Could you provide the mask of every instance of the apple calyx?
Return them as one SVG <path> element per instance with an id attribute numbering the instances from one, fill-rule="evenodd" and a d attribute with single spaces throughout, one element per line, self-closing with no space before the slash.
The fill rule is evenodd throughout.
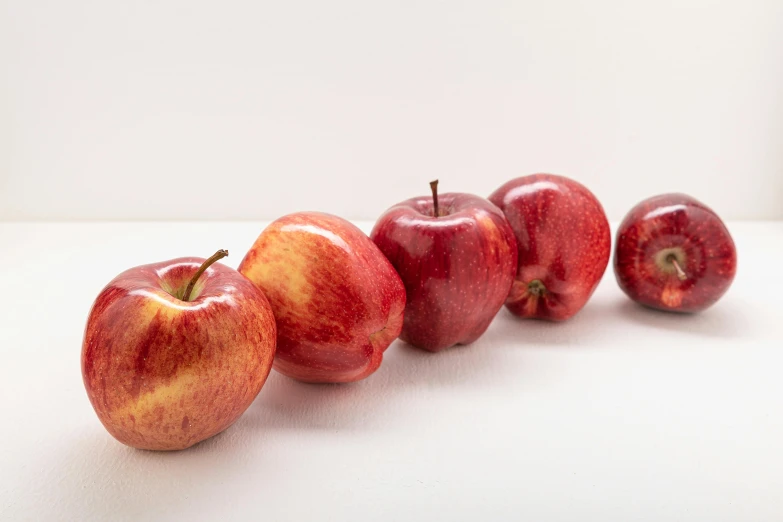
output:
<path id="1" fill-rule="evenodd" d="M 438 180 L 437 179 L 431 182 L 430 181 L 430 186 L 432 194 L 433 200 L 433 217 L 440 217 L 438 202 L 437 188 L 438 184 Z"/>
<path id="2" fill-rule="evenodd" d="M 534 279 L 528 283 L 528 293 L 534 296 L 538 297 L 542 296 L 547 293 L 547 289 L 543 282 L 539 279 Z"/>
<path id="3" fill-rule="evenodd" d="M 189 301 L 193 290 L 199 278 L 212 264 L 228 255 L 228 250 L 221 249 L 204 261 L 189 282 L 183 294 L 182 301 Z"/>

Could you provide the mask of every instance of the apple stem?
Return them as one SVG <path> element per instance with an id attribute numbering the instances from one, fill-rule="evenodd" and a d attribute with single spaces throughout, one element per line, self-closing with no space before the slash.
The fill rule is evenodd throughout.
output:
<path id="1" fill-rule="evenodd" d="M 679 263 L 674 255 L 670 255 L 668 258 L 668 262 L 670 262 L 674 267 L 678 277 L 681 281 L 685 281 L 688 277 L 681 267 Z"/>
<path id="2" fill-rule="evenodd" d="M 438 180 L 433 180 L 435 181 L 430 182 L 430 185 L 432 193 L 434 209 L 434 216 L 439 217 L 438 197 L 437 192 Z"/>
<path id="3" fill-rule="evenodd" d="M 228 255 L 228 251 L 223 249 L 219 250 L 209 258 L 205 260 L 191 279 L 185 290 L 182 300 L 188 302 L 192 292 L 199 278 L 212 264 Z"/>

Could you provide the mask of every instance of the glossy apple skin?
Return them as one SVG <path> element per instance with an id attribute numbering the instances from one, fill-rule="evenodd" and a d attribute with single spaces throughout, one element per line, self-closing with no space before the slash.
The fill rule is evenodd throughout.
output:
<path id="1" fill-rule="evenodd" d="M 200 277 L 189 302 L 182 301 L 172 295 L 184 288 L 204 260 L 199 258 L 179 258 L 171 261 L 137 267 L 120 274 L 103 289 L 94 303 L 86 325 L 81 360 L 83 380 L 89 398 L 101 422 L 117 440 L 131 447 L 154 450 L 174 450 L 183 449 L 225 430 L 248 408 L 262 387 L 271 369 L 275 349 L 276 329 L 273 313 L 263 293 L 236 271 L 224 265 L 214 264 Z"/>
<path id="2" fill-rule="evenodd" d="M 439 195 L 439 217 L 434 217 L 433 197 L 412 198 L 392 207 L 379 218 L 371 234 L 372 239 L 396 269 L 405 286 L 407 297 L 401 339 L 417 347 L 436 352 L 457 344 L 468 344 L 481 337 L 503 304 L 513 282 L 517 264 L 516 244 L 512 230 L 501 211 L 487 200 L 470 194 L 449 193 Z"/>
<path id="3" fill-rule="evenodd" d="M 620 288 L 633 300 L 649 307 L 674 312 L 697 312 L 705 309 L 719 300 L 729 288 L 735 276 L 737 260 L 735 244 L 727 228 L 714 211 L 694 198 L 683 194 L 662 194 L 641 202 L 626 215 L 617 232 L 614 262 L 615 275 Z M 677 252 L 685 278 L 681 281 L 673 267 L 669 267 L 662 255 L 670 251 Z"/>
<path id="4" fill-rule="evenodd" d="M 315 212 L 300 212 L 285 216 L 273 222 L 261 233 L 240 264 L 239 270 L 264 291 L 271 304 L 278 325 L 278 346 L 274 368 L 285 375 L 304 382 L 321 383 L 341 383 L 361 380 L 374 372 L 381 364 L 384 351 L 399 334 L 402 325 L 405 302 L 405 287 L 389 262 L 367 236 L 350 222 L 336 216 Z"/>
<path id="5" fill-rule="evenodd" d="M 599 283 L 608 264 L 611 248 L 610 226 L 601 204 L 589 190 L 578 182 L 562 176 L 547 174 L 535 174 L 510 180 L 494 192 L 489 199 L 503 211 L 515 234 L 518 250 L 518 268 L 516 278 L 506 301 L 507 308 L 518 317 L 563 321 L 570 318 L 583 308 Z M 541 281 L 545 290 L 539 293 L 530 290 L 533 281 Z"/>

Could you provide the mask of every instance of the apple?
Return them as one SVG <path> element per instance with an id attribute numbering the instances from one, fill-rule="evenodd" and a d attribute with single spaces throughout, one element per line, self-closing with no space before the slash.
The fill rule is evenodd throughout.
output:
<path id="1" fill-rule="evenodd" d="M 517 254 L 513 231 L 500 210 L 486 199 L 474 195 L 458 193 L 437 194 L 437 180 L 431 183 L 432 197 L 418 197 L 404 201 L 390 208 L 380 217 L 371 233 L 371 238 L 393 265 L 404 283 L 407 296 L 401 339 L 417 347 L 436 352 L 457 344 L 470 344 L 484 333 L 503 304 L 516 274 Z"/>
<path id="2" fill-rule="evenodd" d="M 645 200 L 638 204 L 626 215 L 617 232 L 614 262 L 615 275 L 621 289 L 633 300 L 649 307 L 676 312 L 697 312 L 710 306 L 720 299 L 730 286 L 735 276 L 737 259 L 734 242 L 725 225 L 713 210 L 697 200 L 685 194 L 663 194 Z"/>
<path id="3" fill-rule="evenodd" d="M 274 368 L 285 375 L 301 381 L 315 383 L 342 383 L 360 380 L 372 374 L 381 364 L 385 350 L 400 332 L 405 304 L 405 288 L 393 267 L 371 240 L 353 224 L 336 216 L 315 212 L 300 212 L 285 216 L 271 223 L 258 237 L 240 264 L 239 271 L 256 284 L 268 298 L 277 321 L 278 339 Z"/>
<path id="4" fill-rule="evenodd" d="M 118 275 L 100 292 L 91 309 L 85 331 L 81 359 L 83 380 L 90 401 L 102 424 L 120 442 L 136 448 L 155 450 L 176 450 L 183 449 L 225 430 L 248 408 L 262 387 L 271 368 L 275 350 L 276 328 L 272 311 L 263 293 L 237 271 L 213 262 L 227 255 L 227 251 L 219 251 L 209 259 L 184 258 L 132 268 Z"/>
<path id="5" fill-rule="evenodd" d="M 504 184 L 488 198 L 503 211 L 516 235 L 518 251 L 518 270 L 506 303 L 507 308 L 516 316 L 560 321 L 568 319 L 580 311 L 590 298 L 605 272 L 610 256 L 611 240 L 609 223 L 601 204 L 591 192 L 581 184 L 566 177 L 549 174 L 535 174 L 514 179 Z"/>

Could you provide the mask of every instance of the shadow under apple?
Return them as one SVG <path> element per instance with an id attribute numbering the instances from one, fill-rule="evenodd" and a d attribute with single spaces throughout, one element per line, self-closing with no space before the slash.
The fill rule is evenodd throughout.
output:
<path id="1" fill-rule="evenodd" d="M 614 303 L 615 312 L 613 315 L 624 321 L 630 321 L 638 325 L 655 329 L 672 331 L 701 336 L 720 338 L 739 338 L 748 327 L 743 318 L 742 312 L 732 307 L 731 303 L 719 303 L 699 313 L 688 314 L 668 312 L 643 306 L 628 299 L 622 299 Z"/>
<path id="2" fill-rule="evenodd" d="M 368 402 L 375 402 L 376 393 L 368 382 L 373 376 L 357 383 L 337 384 L 316 384 L 304 383 L 272 371 L 264 387 L 255 401 L 241 419 L 242 424 L 257 430 L 296 430 L 300 429 L 319 430 L 346 429 L 363 423 L 357 420 L 365 409 L 373 407 Z"/>
<path id="3" fill-rule="evenodd" d="M 502 386 L 504 378 L 522 378 L 524 366 L 509 360 L 499 339 L 485 336 L 470 345 L 459 345 L 434 353 L 419 349 L 399 340 L 395 341 L 384 354 L 384 361 L 374 374 L 359 382 L 347 384 L 306 384 L 284 376 L 273 371 L 257 399 L 244 416 L 249 424 L 262 430 L 267 429 L 298 430 L 373 429 L 379 428 L 374 422 L 376 412 L 400 407 L 411 394 L 425 394 L 433 388 L 459 387 L 463 392 L 471 387 Z M 518 354 L 506 353 L 518 361 Z"/>
<path id="4" fill-rule="evenodd" d="M 577 348 L 581 346 L 598 343 L 611 338 L 614 319 L 612 312 L 612 303 L 603 299 L 589 301 L 582 310 L 566 321 L 558 322 L 539 319 L 520 318 L 513 315 L 505 308 L 501 310 L 488 330 L 483 337 L 506 346 L 517 348 L 533 347 L 543 345 L 556 348 Z"/>
<path id="5" fill-rule="evenodd" d="M 47 461 L 51 463 L 46 470 L 33 470 L 19 480 L 40 482 L 39 473 L 51 473 L 63 477 L 46 491 L 44 501 L 72 506 L 67 511 L 79 513 L 86 518 L 98 520 L 131 520 L 176 519 L 180 504 L 210 497 L 210 484 L 230 482 L 230 476 L 237 474 L 251 474 L 257 466 L 280 466 L 272 452 L 255 450 L 257 446 L 242 444 L 238 439 L 249 435 L 239 428 L 238 422 L 227 430 L 188 449 L 170 452 L 139 450 L 121 444 L 97 425 L 86 435 L 82 432 L 67 441 L 63 440 Z M 209 469 L 209 480 L 204 480 L 204 469 Z M 264 436 L 255 432 L 254 437 Z"/>
<path id="6" fill-rule="evenodd" d="M 459 388 L 461 392 L 483 387 L 503 387 L 507 379 L 534 379 L 536 368 L 521 348 L 546 347 L 574 347 L 587 343 L 595 344 L 612 334 L 611 301 L 599 300 L 590 303 L 571 320 L 558 323 L 536 320 L 522 320 L 502 308 L 483 336 L 470 345 L 457 345 L 436 353 L 416 348 L 400 340 L 395 341 L 384 354 L 384 360 L 377 372 L 361 382 L 346 384 L 305 384 L 273 371 L 258 397 L 242 419 L 259 430 L 296 430 L 375 429 L 374 418 L 377 411 L 398 407 L 411 394 L 426 394 L 432 388 Z"/>

